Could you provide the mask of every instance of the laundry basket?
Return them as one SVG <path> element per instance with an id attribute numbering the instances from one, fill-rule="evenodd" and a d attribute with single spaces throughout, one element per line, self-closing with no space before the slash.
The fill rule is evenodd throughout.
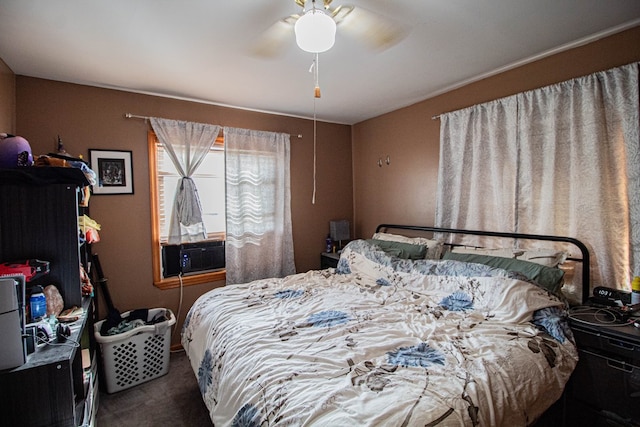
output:
<path id="1" fill-rule="evenodd" d="M 104 319 L 94 324 L 94 335 L 101 348 L 106 388 L 108 393 L 114 393 L 137 385 L 167 374 L 169 370 L 171 326 L 175 324 L 176 320 L 171 310 L 163 308 L 149 309 L 147 321 L 153 319 L 156 315 L 166 312 L 167 320 L 155 324 L 142 326 L 133 329 L 119 334 L 106 336 L 99 334 Z M 126 320 L 131 312 L 122 313 L 122 318 Z"/>

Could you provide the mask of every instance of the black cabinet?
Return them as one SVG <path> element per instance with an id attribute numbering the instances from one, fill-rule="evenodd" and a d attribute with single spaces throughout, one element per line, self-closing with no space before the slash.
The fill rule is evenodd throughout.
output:
<path id="1" fill-rule="evenodd" d="M 321 269 L 332 268 L 336 268 L 339 260 L 340 254 L 336 253 L 328 253 L 324 252 L 322 253 L 321 254 Z"/>
<path id="2" fill-rule="evenodd" d="M 78 320 L 70 324 L 71 334 L 65 341 L 60 342 L 54 337 L 49 344 L 43 345 L 28 357 L 27 363 L 20 367 L 0 373 L 0 399 L 3 408 L 1 424 L 9 426 L 72 426 L 89 425 L 97 410 L 97 370 L 95 354 L 95 344 L 91 344 L 89 335 L 92 331 L 93 306 L 90 298 L 85 298 L 82 304 L 84 313 Z"/>
<path id="3" fill-rule="evenodd" d="M 579 351 L 579 361 L 571 379 L 568 390 L 569 402 L 569 418 L 576 423 L 585 422 L 589 425 L 598 426 L 615 426 L 640 425 L 640 330 L 630 325 L 625 326 L 611 322 L 610 318 L 602 314 L 581 316 L 580 319 L 571 321 L 573 331 Z"/>

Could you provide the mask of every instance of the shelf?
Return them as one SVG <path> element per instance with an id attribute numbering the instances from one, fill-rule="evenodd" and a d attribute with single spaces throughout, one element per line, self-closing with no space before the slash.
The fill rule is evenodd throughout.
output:
<path id="1" fill-rule="evenodd" d="M 68 167 L 25 167 L 13 169 L 0 169 L 0 181 L 5 185 L 26 185 L 41 186 L 55 184 L 70 184 L 76 187 L 82 187 L 90 185 L 85 175 L 80 169 Z"/>
<path id="2" fill-rule="evenodd" d="M 95 419 L 97 408 L 97 384 L 96 347 L 92 332 L 94 316 L 93 299 L 82 296 L 80 269 L 83 260 L 79 243 L 78 210 L 79 193 L 88 183 L 83 172 L 76 168 L 31 167 L 11 170 L 0 169 L 0 261 L 7 262 L 30 259 L 44 260 L 50 263 L 50 273 L 27 283 L 27 294 L 34 285 L 56 285 L 63 299 L 65 308 L 82 307 L 84 311 L 77 321 L 69 323 L 71 335 L 61 342 L 54 335 L 48 343 L 39 347 L 27 356 L 26 363 L 16 368 L 0 372 L 0 400 L 3 406 L 1 425 L 72 427 L 85 424 L 85 420 Z M 87 364 L 91 365 L 89 381 L 85 381 Z M 86 361 L 87 352 L 80 347 L 88 347 L 90 363 Z M 85 244 L 82 255 L 88 250 Z"/>

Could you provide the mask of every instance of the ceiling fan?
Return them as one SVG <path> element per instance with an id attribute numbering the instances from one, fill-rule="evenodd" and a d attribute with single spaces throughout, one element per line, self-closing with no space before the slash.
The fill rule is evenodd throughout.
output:
<path id="1" fill-rule="evenodd" d="M 328 16 L 335 24 L 339 31 L 357 39 L 371 49 L 378 51 L 387 49 L 401 41 L 406 34 L 406 30 L 399 24 L 393 20 L 358 6 L 348 5 L 340 5 L 332 8 L 333 0 L 318 0 L 319 5 L 316 4 L 316 0 L 293 0 L 296 4 L 302 8 L 301 13 L 287 16 L 277 21 L 263 33 L 253 47 L 252 52 L 258 56 L 267 57 L 274 57 L 281 54 L 289 39 L 294 38 L 294 28 L 297 22 L 306 15 L 318 13 Z"/>

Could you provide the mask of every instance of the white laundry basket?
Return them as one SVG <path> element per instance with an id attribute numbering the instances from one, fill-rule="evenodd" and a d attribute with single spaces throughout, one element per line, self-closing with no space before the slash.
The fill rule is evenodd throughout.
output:
<path id="1" fill-rule="evenodd" d="M 99 333 L 105 319 L 94 324 L 94 335 L 101 348 L 106 388 L 108 393 L 114 393 L 137 385 L 164 375 L 169 372 L 171 326 L 175 324 L 176 320 L 171 310 L 163 308 L 149 309 L 148 322 L 158 314 L 166 312 L 167 320 L 151 325 L 141 326 L 116 335 L 104 336 Z M 127 318 L 131 312 L 126 312 L 121 315 L 123 319 Z"/>

